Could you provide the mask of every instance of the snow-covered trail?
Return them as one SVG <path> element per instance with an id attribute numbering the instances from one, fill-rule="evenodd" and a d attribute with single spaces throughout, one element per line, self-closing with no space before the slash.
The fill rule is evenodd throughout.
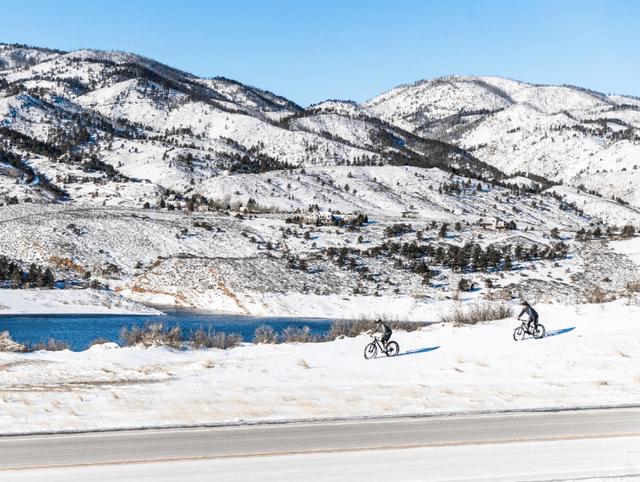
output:
<path id="1" fill-rule="evenodd" d="M 511 335 L 518 322 L 510 319 L 458 327 L 447 324 L 430 325 L 417 332 L 399 332 L 392 335 L 402 348 L 399 357 L 364 360 L 363 351 L 370 338 L 363 336 L 326 343 L 267 345 L 244 344 L 233 350 L 174 351 L 164 348 L 149 349 L 119 348 L 112 344 L 95 346 L 84 352 L 0 353 L 0 433 L 9 434 L 209 424 L 246 421 L 302 420 L 396 415 L 634 405 L 640 398 L 640 326 L 637 307 L 618 302 L 605 305 L 536 305 L 549 336 L 543 339 L 515 342 Z"/>

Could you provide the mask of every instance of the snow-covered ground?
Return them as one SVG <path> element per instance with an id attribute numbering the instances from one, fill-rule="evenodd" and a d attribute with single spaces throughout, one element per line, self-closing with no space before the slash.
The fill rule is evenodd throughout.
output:
<path id="1" fill-rule="evenodd" d="M 112 291 L 87 289 L 83 290 L 58 290 L 22 289 L 16 290 L 0 289 L 0 315 L 19 314 L 46 314 L 50 313 L 63 314 L 139 314 L 143 315 L 162 314 L 158 310 L 134 302 Z"/>
<path id="2" fill-rule="evenodd" d="M 540 304 L 535 306 L 548 333 L 545 339 L 514 341 L 511 334 L 518 323 L 514 318 L 466 326 L 437 323 L 415 332 L 396 332 L 393 337 L 401 347 L 400 357 L 365 360 L 362 354 L 369 337 L 346 338 L 324 343 L 264 345 L 245 344 L 232 350 L 186 350 L 121 348 L 114 344 L 97 345 L 83 352 L 0 353 L 0 433 L 8 434 L 269 421 L 465 412 L 632 405 L 640 400 L 640 336 L 639 307 L 619 301 L 600 305 L 576 305 Z"/>

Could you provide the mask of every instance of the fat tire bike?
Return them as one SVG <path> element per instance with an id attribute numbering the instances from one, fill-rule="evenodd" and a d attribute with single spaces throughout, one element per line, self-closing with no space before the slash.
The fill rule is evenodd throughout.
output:
<path id="1" fill-rule="evenodd" d="M 534 331 L 532 322 L 522 320 L 522 324 L 514 330 L 513 337 L 515 341 L 519 341 L 523 340 L 526 334 L 532 335 L 535 339 L 539 339 L 544 337 L 546 333 L 545 327 L 541 324 L 537 324 Z"/>
<path id="2" fill-rule="evenodd" d="M 397 342 L 393 341 L 389 341 L 387 344 L 387 348 L 385 349 L 378 337 L 373 337 L 373 341 L 366 346 L 364 351 L 364 355 L 365 359 L 369 359 L 374 358 L 379 350 L 387 356 L 396 356 L 399 352 L 399 346 Z"/>

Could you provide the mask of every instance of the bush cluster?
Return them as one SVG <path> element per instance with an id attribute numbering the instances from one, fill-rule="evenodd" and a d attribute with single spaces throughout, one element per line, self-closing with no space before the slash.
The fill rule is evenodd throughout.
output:
<path id="1" fill-rule="evenodd" d="M 256 328 L 254 335 L 254 343 L 266 344 L 287 343 L 300 343 L 329 342 L 341 337 L 355 337 L 375 329 L 376 323 L 373 318 L 362 317 L 358 319 L 345 319 L 333 321 L 328 332 L 324 335 L 317 335 L 313 334 L 308 326 L 300 327 L 287 326 L 279 336 L 270 325 L 262 325 Z M 383 321 L 394 331 L 415 331 L 426 325 L 426 323 L 397 320 L 387 320 Z"/>
<path id="2" fill-rule="evenodd" d="M 46 341 L 42 340 L 29 346 L 28 351 L 61 351 L 70 349 L 70 344 L 66 342 L 50 338 Z"/>
<path id="3" fill-rule="evenodd" d="M 70 349 L 70 344 L 66 342 L 61 341 L 50 338 L 47 340 L 40 340 L 39 342 L 30 344 L 28 343 L 21 343 L 13 341 L 8 331 L 0 332 L 0 352 L 32 352 L 44 350 L 47 351 L 61 351 Z"/>
<path id="4" fill-rule="evenodd" d="M 167 346 L 174 349 L 181 349 L 185 343 L 190 343 L 195 349 L 210 348 L 226 349 L 235 347 L 241 344 L 243 340 L 241 335 L 237 334 L 228 334 L 224 332 L 217 332 L 210 326 L 207 331 L 201 327 L 196 330 L 192 330 L 186 338 L 179 326 L 169 327 L 160 322 L 148 322 L 142 327 L 138 327 L 134 325 L 131 329 L 123 328 L 121 332 L 121 341 L 124 346 L 141 346 L 145 348 L 163 346 Z"/>
<path id="5" fill-rule="evenodd" d="M 202 327 L 190 333 L 188 340 L 192 344 L 195 349 L 210 348 L 216 348 L 226 350 L 240 345 L 243 340 L 242 336 L 238 334 L 228 334 L 225 332 L 217 332 L 211 326 L 205 331 Z"/>
<path id="6" fill-rule="evenodd" d="M 121 331 L 121 340 L 124 346 L 141 346 L 147 348 L 161 346 L 167 346 L 177 349 L 181 348 L 183 341 L 182 331 L 178 325 L 170 329 L 170 328 L 159 322 L 153 323 L 148 321 L 142 328 L 135 325 L 130 329 L 124 327 Z"/>
<path id="7" fill-rule="evenodd" d="M 503 302 L 499 304 L 479 301 L 469 305 L 466 309 L 459 303 L 450 313 L 441 314 L 439 318 L 439 322 L 452 323 L 457 326 L 469 324 L 476 324 L 485 321 L 498 320 L 514 316 L 514 310 L 513 306 L 508 305 Z"/>

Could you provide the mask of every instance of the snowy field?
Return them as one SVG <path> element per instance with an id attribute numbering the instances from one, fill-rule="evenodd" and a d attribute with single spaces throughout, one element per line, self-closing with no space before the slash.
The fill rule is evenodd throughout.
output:
<path id="1" fill-rule="evenodd" d="M 468 412 L 635 405 L 640 399 L 640 308 L 620 301 L 601 305 L 576 305 L 540 304 L 535 306 L 548 333 L 546 339 L 514 341 L 511 334 L 518 323 L 514 318 L 461 327 L 438 323 L 414 332 L 397 332 L 392 337 L 401 345 L 400 357 L 365 360 L 362 353 L 370 338 L 364 336 L 325 343 L 264 345 L 245 344 L 232 350 L 186 350 L 121 348 L 114 344 L 97 345 L 83 352 L 0 353 L 0 434 L 39 433 L 143 427 L 163 427 L 208 424 L 232 424 L 265 421 L 297 420 Z"/>

